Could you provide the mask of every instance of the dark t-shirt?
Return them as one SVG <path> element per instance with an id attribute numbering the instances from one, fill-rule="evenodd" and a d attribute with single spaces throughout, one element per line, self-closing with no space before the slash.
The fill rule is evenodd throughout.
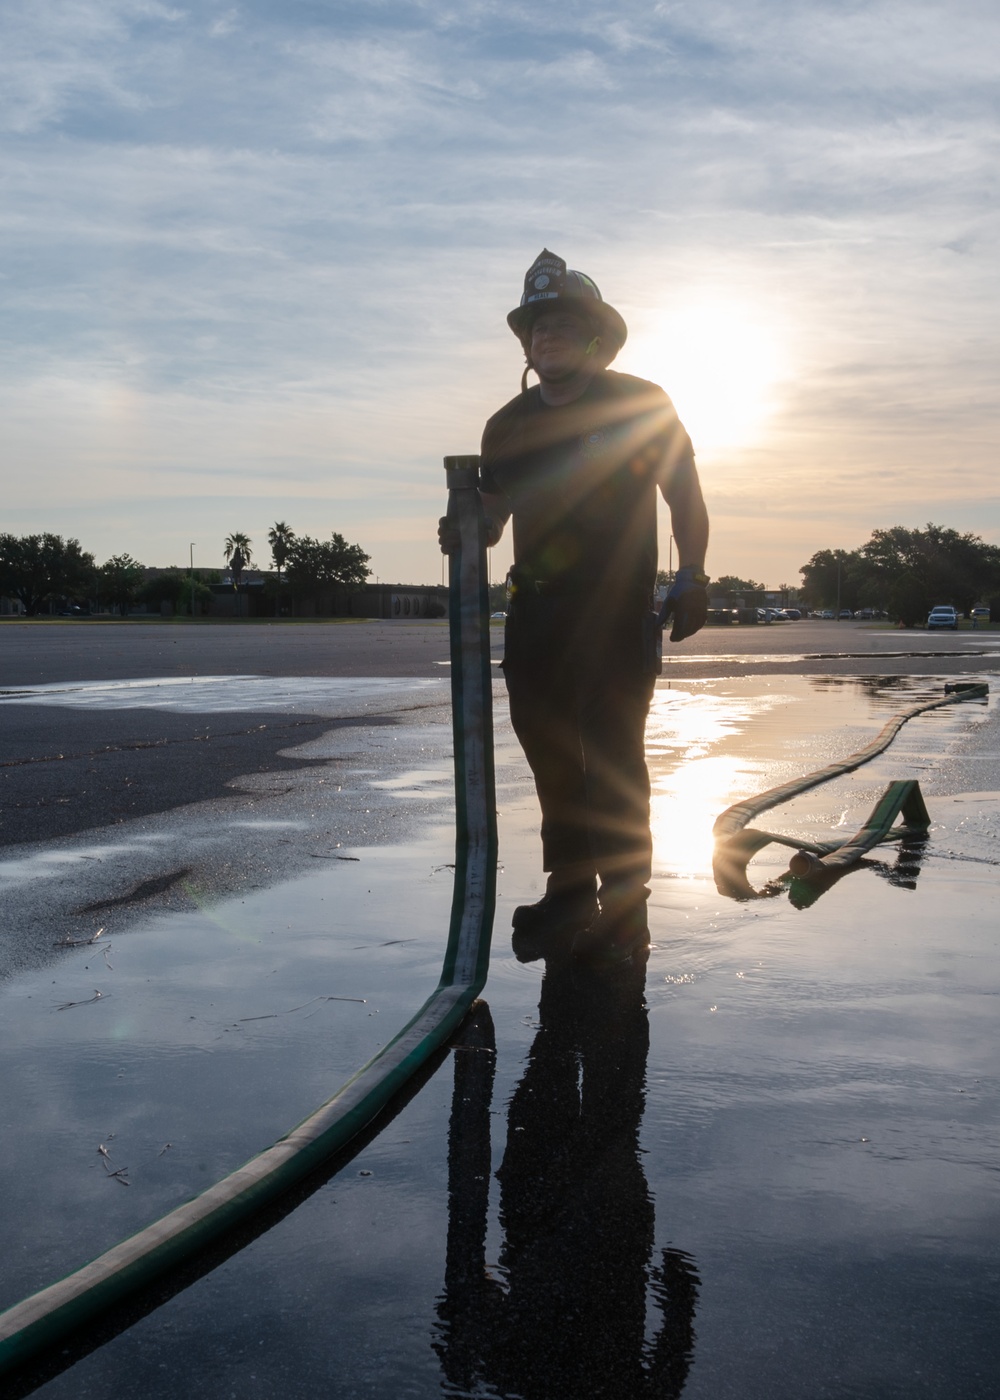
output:
<path id="1" fill-rule="evenodd" d="M 595 376 L 583 395 L 568 406 L 550 407 L 543 402 L 537 386 L 515 397 L 487 422 L 481 448 L 481 491 L 507 497 L 511 506 L 515 565 L 534 578 L 572 588 L 577 595 L 599 593 L 604 606 L 642 595 L 648 602 L 654 588 L 657 563 L 656 492 L 661 485 L 668 494 L 673 473 L 690 469 L 694 462 L 692 445 L 666 393 L 653 383 L 605 370 Z"/>

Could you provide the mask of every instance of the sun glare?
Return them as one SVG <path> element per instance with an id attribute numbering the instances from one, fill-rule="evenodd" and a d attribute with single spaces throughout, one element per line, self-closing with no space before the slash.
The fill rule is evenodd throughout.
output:
<path id="1" fill-rule="evenodd" d="M 710 875 L 714 843 L 712 830 L 715 819 L 731 802 L 741 777 L 745 777 L 745 767 L 736 756 L 720 755 L 695 760 L 655 781 L 651 798 L 651 822 L 657 871 L 686 878 Z"/>
<path id="2" fill-rule="evenodd" d="M 699 453 L 721 449 L 753 446 L 759 441 L 778 404 L 779 386 L 787 370 L 781 332 L 762 312 L 739 304 L 705 301 L 683 305 L 664 314 L 658 328 L 641 329 L 629 342 L 628 368 L 662 385 L 670 396 Z"/>
<path id="3" fill-rule="evenodd" d="M 714 694 L 709 688 L 689 691 L 657 688 L 646 729 L 646 747 L 651 779 L 651 822 L 656 872 L 687 878 L 710 876 L 713 845 L 712 827 L 717 816 L 734 801 L 765 785 L 760 760 L 744 752 L 747 727 L 760 724 L 770 712 L 783 706 L 788 698 L 781 693 L 747 696 Z"/>

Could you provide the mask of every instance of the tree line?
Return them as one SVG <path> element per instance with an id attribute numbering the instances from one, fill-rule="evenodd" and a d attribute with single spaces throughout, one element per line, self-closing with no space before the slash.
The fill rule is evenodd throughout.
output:
<path id="1" fill-rule="evenodd" d="M 47 605 L 98 604 L 124 614 L 141 603 L 155 607 L 169 601 L 177 611 L 204 611 L 212 597 L 212 585 L 222 582 L 219 571 L 171 569 L 149 579 L 144 565 L 127 553 L 113 556 L 99 566 L 93 554 L 82 549 L 79 540 L 46 533 L 21 536 L 0 532 L 0 595 L 19 600 L 30 617 Z M 273 586 L 276 615 L 280 611 L 283 585 L 294 598 L 305 598 L 335 585 L 358 586 L 370 577 L 369 555 L 335 531 L 327 541 L 296 533 L 284 522 L 277 522 L 267 534 L 277 578 L 266 581 Z M 224 552 L 234 588 L 238 590 L 253 562 L 253 542 L 245 532 L 234 531 L 225 539 Z"/>
<path id="2" fill-rule="evenodd" d="M 822 549 L 800 568 L 803 580 L 799 597 L 810 607 L 875 608 L 910 627 L 924 620 L 933 606 L 950 603 L 962 614 L 981 603 L 996 609 L 1000 601 L 1000 548 L 975 535 L 929 523 L 923 530 L 898 526 L 874 531 L 869 540 L 854 551 Z"/>

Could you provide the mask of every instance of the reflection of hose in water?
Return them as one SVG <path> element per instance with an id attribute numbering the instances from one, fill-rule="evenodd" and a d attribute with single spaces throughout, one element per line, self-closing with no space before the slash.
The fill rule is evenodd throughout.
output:
<path id="1" fill-rule="evenodd" d="M 478 458 L 448 458 L 449 514 L 458 526 L 461 544 L 450 560 L 450 627 L 456 778 L 456 862 L 450 931 L 439 985 L 409 1023 L 331 1098 L 283 1138 L 205 1192 L 60 1281 L 0 1314 L 0 1375 L 24 1366 L 39 1352 L 53 1352 L 66 1335 L 181 1264 L 266 1207 L 322 1165 L 376 1117 L 459 1026 L 485 982 L 494 907 L 497 852 L 492 740 L 492 685 L 484 523 L 478 493 Z"/>
<path id="2" fill-rule="evenodd" d="M 467 1023 L 455 1055 L 455 1085 L 449 1144 L 449 1227 L 445 1283 L 435 1344 L 449 1389 L 546 1400 L 559 1394 L 582 1400 L 611 1395 L 675 1400 L 682 1391 L 692 1360 L 698 1277 L 689 1255 L 671 1247 L 654 1257 L 654 1209 L 641 1163 L 639 1133 L 644 1104 L 649 1032 L 643 997 L 644 968 L 629 967 L 610 979 L 576 964 L 550 966 L 542 985 L 540 1026 L 509 1108 L 506 1151 L 498 1173 L 503 1241 L 495 1278 L 487 1269 L 485 1252 L 490 1170 L 490 1106 L 494 1069 L 492 1026 L 487 1008 L 480 1006 Z M 647 1294 L 655 1300 L 658 1319 L 652 1340 L 645 1336 Z"/>

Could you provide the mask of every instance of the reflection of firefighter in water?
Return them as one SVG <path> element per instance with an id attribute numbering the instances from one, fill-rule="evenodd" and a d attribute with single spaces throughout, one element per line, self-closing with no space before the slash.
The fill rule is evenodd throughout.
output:
<path id="1" fill-rule="evenodd" d="M 579 967 L 550 968 L 541 988 L 540 1023 L 526 1071 L 510 1102 L 506 1151 L 498 1173 L 503 1244 L 497 1279 L 486 1271 L 485 1247 L 490 1171 L 490 1104 L 494 1066 L 492 1021 L 481 1004 L 456 1052 L 456 1075 L 449 1150 L 449 1226 L 445 1289 L 439 1304 L 438 1350 L 448 1385 L 466 1394 L 485 1384 L 502 1395 L 549 1400 L 553 1397 L 646 1396 L 667 1400 L 680 1395 L 690 1366 L 698 1279 L 690 1256 L 668 1247 L 654 1264 L 654 1209 L 638 1153 L 649 1037 L 641 967 L 610 983 Z M 659 1315 L 652 1340 L 645 1337 L 647 1293 L 650 1289 Z"/>

